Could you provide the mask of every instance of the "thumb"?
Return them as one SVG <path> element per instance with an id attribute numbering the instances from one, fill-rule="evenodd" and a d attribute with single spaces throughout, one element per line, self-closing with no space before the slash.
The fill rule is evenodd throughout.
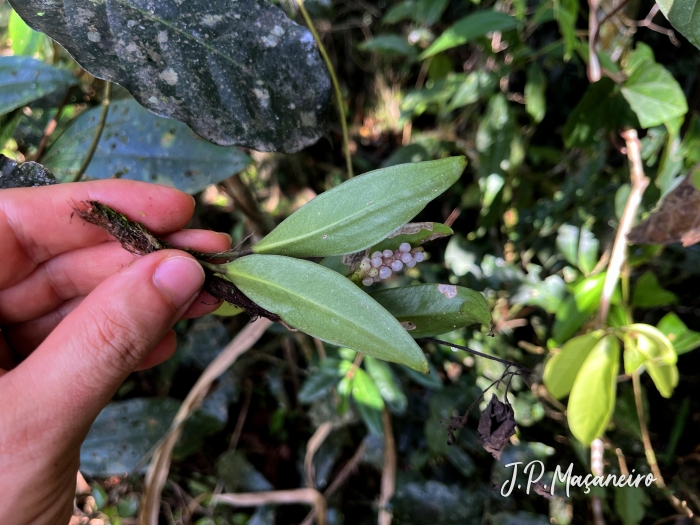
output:
<path id="1" fill-rule="evenodd" d="M 36 415 L 43 414 L 64 428 L 73 427 L 71 433 L 84 433 L 102 408 L 107 404 L 117 389 L 130 373 L 157 347 L 157 353 L 170 355 L 175 349 L 175 339 L 170 329 L 195 299 L 204 282 L 204 272 L 197 261 L 182 251 L 164 250 L 137 259 L 134 263 L 103 281 L 66 317 L 37 349 L 13 371 L 13 383 L 20 388 L 30 387 L 32 394 L 26 402 L 37 407 L 25 407 Z"/>

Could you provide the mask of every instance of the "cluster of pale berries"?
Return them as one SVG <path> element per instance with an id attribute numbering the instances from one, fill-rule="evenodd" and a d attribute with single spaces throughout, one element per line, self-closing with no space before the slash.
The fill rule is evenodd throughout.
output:
<path id="1" fill-rule="evenodd" d="M 393 251 L 388 249 L 374 252 L 371 257 L 367 257 L 362 260 L 359 267 L 359 276 L 364 286 L 370 286 L 374 283 L 384 280 L 390 277 L 393 272 L 399 272 L 403 269 L 404 265 L 409 268 L 413 268 L 417 263 L 421 262 L 426 258 L 422 247 L 412 249 L 410 243 L 402 243 L 397 250 Z"/>

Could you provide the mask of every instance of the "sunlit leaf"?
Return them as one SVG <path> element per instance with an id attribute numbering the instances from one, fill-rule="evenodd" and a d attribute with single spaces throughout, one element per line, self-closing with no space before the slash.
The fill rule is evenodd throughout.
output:
<path id="1" fill-rule="evenodd" d="M 381 397 L 380 392 L 373 380 L 363 369 L 357 367 L 351 380 L 351 396 L 360 415 L 371 433 L 379 436 L 383 435 L 382 411 L 384 407 L 384 402 Z"/>
<path id="2" fill-rule="evenodd" d="M 692 351 L 700 346 L 700 333 L 690 330 L 675 313 L 669 311 L 659 322 L 657 326 L 658 330 L 666 336 L 673 346 L 675 353 L 679 355 Z"/>
<path id="3" fill-rule="evenodd" d="M 609 335 L 602 338 L 590 352 L 580 369 L 570 393 L 567 409 L 567 418 L 571 432 L 581 443 L 587 446 L 595 439 L 602 435 L 611 417 L 614 409 L 616 392 L 616 381 L 619 359 L 619 344 L 616 335 Z"/>
<path id="4" fill-rule="evenodd" d="M 248 297 L 264 309 L 277 314 L 289 325 L 319 339 L 382 359 L 403 364 L 422 372 L 428 372 L 428 366 L 422 351 L 394 317 L 373 299 L 350 281 L 332 270 L 308 261 L 273 255 L 250 255 L 226 264 L 226 276 Z"/>
<path id="5" fill-rule="evenodd" d="M 373 171 L 349 180 L 315 198 L 291 215 L 253 248 L 254 253 L 278 254 L 298 257 L 340 255 L 359 251 L 376 244 L 412 218 L 424 208 L 426 204 L 451 186 L 460 176 L 466 163 L 464 157 L 452 157 L 441 160 L 399 165 Z"/>
<path id="6" fill-rule="evenodd" d="M 636 114 L 642 127 L 646 128 L 658 125 L 686 114 L 688 110 L 686 99 L 682 89 L 670 72 L 660 64 L 645 63 L 643 67 L 637 68 L 621 87 L 622 94 L 629 103 L 632 109 Z"/>
<path id="7" fill-rule="evenodd" d="M 489 327 L 491 322 L 491 314 L 483 295 L 476 291 L 454 285 L 440 284 L 423 284 L 411 286 L 385 289 L 370 294 L 373 298 L 399 320 L 411 336 L 417 338 L 441 334 L 476 323 Z"/>
<path id="8" fill-rule="evenodd" d="M 484 36 L 495 31 L 505 31 L 513 29 L 519 25 L 519 21 L 515 18 L 501 12 L 490 10 L 482 10 L 467 16 L 461 19 L 442 33 L 418 58 L 422 60 L 437 54 L 442 51 L 455 47 Z"/>
<path id="9" fill-rule="evenodd" d="M 638 352 L 644 356 L 645 360 L 643 364 L 661 395 L 666 398 L 670 397 L 678 383 L 679 375 L 676 364 L 677 356 L 672 345 L 665 335 L 656 328 L 652 326 L 640 323 L 636 323 L 622 328 L 631 338 L 626 339 L 626 343 L 634 346 Z"/>
<path id="10" fill-rule="evenodd" d="M 546 364 L 543 377 L 544 385 L 553 397 L 560 399 L 569 394 L 580 369 L 591 351 L 604 334 L 601 330 L 582 335 L 571 339 L 565 343 L 559 352 L 555 354 Z"/>
<path id="11" fill-rule="evenodd" d="M 546 101 L 545 97 L 546 83 L 546 79 L 542 70 L 537 62 L 533 62 L 527 70 L 527 81 L 525 85 L 524 92 L 527 113 L 532 117 L 534 122 L 539 123 L 544 118 L 546 110 Z"/>

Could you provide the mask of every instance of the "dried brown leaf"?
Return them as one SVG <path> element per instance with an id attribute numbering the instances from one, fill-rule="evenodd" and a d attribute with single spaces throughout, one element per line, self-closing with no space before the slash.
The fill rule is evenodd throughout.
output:
<path id="1" fill-rule="evenodd" d="M 494 395 L 484 411 L 482 412 L 478 426 L 478 434 L 481 442 L 485 450 L 492 454 L 495 459 L 499 460 L 504 449 L 508 443 L 511 436 L 515 434 L 516 423 L 514 417 L 514 412 L 511 405 L 503 403 Z"/>

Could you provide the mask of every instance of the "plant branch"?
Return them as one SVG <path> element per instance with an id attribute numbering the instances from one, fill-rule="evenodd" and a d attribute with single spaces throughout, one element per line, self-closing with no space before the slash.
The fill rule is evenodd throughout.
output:
<path id="1" fill-rule="evenodd" d="M 636 130 L 630 129 L 621 134 L 626 143 L 627 154 L 630 165 L 631 190 L 624 209 L 616 235 L 603 287 L 596 326 L 601 329 L 604 325 L 609 311 L 611 298 L 618 281 L 626 255 L 627 245 L 627 236 L 631 229 L 644 193 L 650 181 L 644 174 L 641 156 L 641 145 Z"/>
<path id="2" fill-rule="evenodd" d="M 335 93 L 339 118 L 342 130 L 343 138 L 343 146 L 346 159 L 346 163 L 348 178 L 353 178 L 353 170 L 349 144 L 349 136 L 342 96 L 338 80 L 332 64 L 324 45 L 323 44 L 304 5 L 304 0 L 297 0 L 300 11 L 304 19 L 316 42 L 322 57 L 327 67 Z"/>
<path id="3" fill-rule="evenodd" d="M 82 177 L 89 165 L 93 157 L 99 143 L 107 118 L 109 110 L 112 87 L 112 82 L 106 81 L 103 94 L 102 109 L 95 134 L 92 142 L 84 160 L 78 171 L 73 178 L 71 182 L 78 182 Z"/>
<path id="4" fill-rule="evenodd" d="M 326 502 L 322 495 L 316 490 L 311 488 L 306 488 L 302 489 L 284 490 L 265 492 L 244 493 L 236 494 L 222 494 L 212 497 L 212 503 L 225 503 L 234 506 L 246 507 L 257 506 L 272 504 L 291 504 L 306 503 L 312 505 L 314 509 L 312 513 L 318 521 L 319 525 L 325 525 L 326 521 Z"/>
<path id="5" fill-rule="evenodd" d="M 381 479 L 381 489 L 379 502 L 378 521 L 378 525 L 391 525 L 393 516 L 389 506 L 390 501 L 393 496 L 395 491 L 397 462 L 396 448 L 391 421 L 391 416 L 385 406 L 383 413 L 384 449 L 384 460 Z"/>
<path id="6" fill-rule="evenodd" d="M 49 139 L 55 130 L 58 124 L 58 122 L 63 111 L 73 93 L 76 88 L 76 86 L 69 87 L 54 116 L 45 127 L 42 137 L 33 158 L 34 161 L 38 161 L 46 146 Z"/>
<path id="7" fill-rule="evenodd" d="M 528 375 L 532 372 L 526 367 L 516 362 L 503 359 L 473 350 L 467 347 L 436 339 L 431 337 L 425 337 L 421 339 L 449 347 L 466 351 L 474 355 L 495 361 L 509 366 L 513 366 L 517 368 L 526 375 Z"/>

